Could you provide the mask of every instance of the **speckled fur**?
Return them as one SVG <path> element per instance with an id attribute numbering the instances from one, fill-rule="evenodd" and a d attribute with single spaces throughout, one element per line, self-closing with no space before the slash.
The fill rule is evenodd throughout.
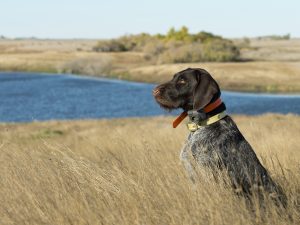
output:
<path id="1" fill-rule="evenodd" d="M 225 118 L 213 124 L 199 128 L 198 130 L 190 134 L 186 143 L 181 152 L 180 157 L 192 181 L 196 182 L 196 176 L 189 155 L 191 153 L 198 166 L 205 170 L 212 175 L 221 171 L 225 171 L 229 176 L 231 183 L 235 190 L 241 190 L 241 192 L 247 195 L 251 195 L 254 190 L 259 190 L 263 189 L 279 202 L 285 206 L 285 197 L 280 187 L 276 184 L 273 181 L 266 170 L 261 164 L 251 146 L 245 139 L 230 116 L 226 116 Z"/>

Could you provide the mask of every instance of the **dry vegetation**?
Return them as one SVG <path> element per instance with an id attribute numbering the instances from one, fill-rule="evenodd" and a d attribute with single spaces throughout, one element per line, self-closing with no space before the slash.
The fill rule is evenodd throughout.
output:
<path id="1" fill-rule="evenodd" d="M 165 64 L 157 64 L 149 55 L 150 51 L 152 55 L 159 46 L 152 42 L 145 45 L 145 52 L 141 51 L 117 52 L 95 52 L 93 49 L 97 42 L 96 40 L 12 40 L 0 39 L 0 70 L 11 71 L 26 71 L 64 73 L 75 73 L 99 76 L 106 76 L 123 79 L 157 83 L 169 79 L 173 73 L 188 67 L 202 67 L 208 69 L 217 79 L 223 89 L 231 90 L 248 91 L 287 92 L 300 92 L 300 39 L 281 40 L 257 39 L 238 39 L 232 41 L 238 46 L 240 46 L 240 54 L 241 60 L 246 60 L 246 62 L 241 62 L 219 63 L 213 62 L 207 63 L 187 63 Z M 184 48 L 189 48 L 187 44 Z"/>
<path id="2" fill-rule="evenodd" d="M 175 64 L 147 66 L 142 66 L 130 69 L 128 73 L 127 78 L 134 80 L 152 82 L 163 82 L 168 80 L 171 78 L 170 74 L 173 74 L 188 67 L 199 67 L 208 70 L 218 82 L 222 89 L 239 91 L 284 92 L 300 92 L 300 62 L 245 62 L 243 63 L 203 63 Z"/>
<path id="3" fill-rule="evenodd" d="M 188 132 L 183 125 L 176 129 L 171 128 L 172 117 L 162 117 L 139 119 L 133 119 L 37 122 L 26 124 L 0 124 L 0 167 L 1 171 L 0 188 L 0 224 L 196 224 L 300 224 L 300 156 L 299 149 L 300 117 L 293 115 L 265 115 L 255 117 L 239 116 L 234 117 L 243 133 L 255 149 L 259 157 L 270 172 L 273 178 L 282 185 L 289 199 L 287 211 L 278 212 L 275 206 L 267 201 L 265 211 L 255 208 L 252 212 L 248 209 L 244 200 L 234 195 L 231 190 L 213 182 L 200 181 L 197 187 L 193 187 L 187 178 L 178 158 L 179 151 Z"/>
<path id="4" fill-rule="evenodd" d="M 94 40 L 84 40 L 80 41 L 72 40 L 0 40 L 0 70 L 5 71 L 22 71 L 45 72 L 60 73 L 64 72 L 73 73 L 78 73 L 78 68 L 84 67 L 85 71 L 79 70 L 83 74 L 99 76 L 107 74 L 115 69 L 123 68 L 127 68 L 128 64 L 131 66 L 143 65 L 143 54 L 134 52 L 110 53 L 96 53 L 91 50 L 96 43 Z M 94 74 L 89 74 L 92 66 L 97 70 L 93 70 Z"/>
<path id="5" fill-rule="evenodd" d="M 201 62 L 211 61 L 216 62 L 221 62 L 236 61 L 240 60 L 240 50 L 238 46 L 234 44 L 234 42 L 230 40 L 214 34 L 207 32 L 190 33 L 187 27 L 184 26 L 177 30 L 172 28 L 165 34 L 152 35 L 145 33 L 134 35 L 128 35 L 119 37 L 119 38 L 107 40 L 100 40 L 93 49 L 93 50 L 101 52 L 118 52 L 129 51 L 144 52 L 148 58 L 155 64 L 170 63 Z"/>
<path id="6" fill-rule="evenodd" d="M 300 61 L 300 40 L 298 39 L 283 40 L 257 39 L 251 39 L 249 46 L 244 48 L 242 52 L 242 58 L 254 60 L 259 61 Z M 237 44 L 242 40 L 236 40 Z"/>

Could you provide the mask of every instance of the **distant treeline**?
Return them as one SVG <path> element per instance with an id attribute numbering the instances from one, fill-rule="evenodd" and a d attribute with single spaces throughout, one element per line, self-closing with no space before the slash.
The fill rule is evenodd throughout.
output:
<path id="1" fill-rule="evenodd" d="M 128 35 L 115 39 L 99 41 L 93 49 L 94 51 L 105 52 L 112 52 L 133 51 L 144 52 L 147 58 L 147 59 L 155 61 L 158 63 L 177 63 L 194 62 L 215 61 L 219 62 L 234 61 L 238 61 L 240 58 L 240 51 L 239 46 L 236 45 L 230 40 L 214 34 L 204 31 L 194 34 L 189 33 L 188 28 L 184 26 L 177 30 L 172 28 L 165 34 L 152 35 L 145 33 L 134 35 Z"/>
<path id="2" fill-rule="evenodd" d="M 289 40 L 290 38 L 290 34 L 287 34 L 283 35 L 276 35 L 260 36 L 256 38 L 259 40 L 265 39 L 268 40 Z"/>

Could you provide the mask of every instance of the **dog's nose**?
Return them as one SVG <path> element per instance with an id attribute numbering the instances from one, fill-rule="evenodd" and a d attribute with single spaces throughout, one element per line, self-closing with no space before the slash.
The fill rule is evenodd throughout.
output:
<path id="1" fill-rule="evenodd" d="M 152 93 L 154 97 L 158 96 L 160 93 L 160 89 L 158 88 L 154 88 L 156 89 L 153 89 Z"/>

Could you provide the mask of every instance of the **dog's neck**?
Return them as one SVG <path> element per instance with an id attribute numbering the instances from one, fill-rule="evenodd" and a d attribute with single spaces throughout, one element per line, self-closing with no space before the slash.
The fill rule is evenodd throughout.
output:
<path id="1" fill-rule="evenodd" d="M 226 110 L 226 106 L 225 105 L 221 100 L 219 97 L 218 99 L 208 105 L 202 109 L 198 110 L 189 110 L 187 113 L 189 117 L 190 122 L 193 122 L 197 124 L 210 118 Z"/>
<path id="2" fill-rule="evenodd" d="M 189 116 L 190 122 L 194 123 L 195 124 L 200 124 L 200 123 L 225 111 L 226 110 L 226 106 L 225 105 L 219 98 L 213 100 L 206 106 L 202 109 L 198 110 L 184 110 L 173 122 L 173 128 L 176 128 L 184 119 L 188 114 Z"/>

